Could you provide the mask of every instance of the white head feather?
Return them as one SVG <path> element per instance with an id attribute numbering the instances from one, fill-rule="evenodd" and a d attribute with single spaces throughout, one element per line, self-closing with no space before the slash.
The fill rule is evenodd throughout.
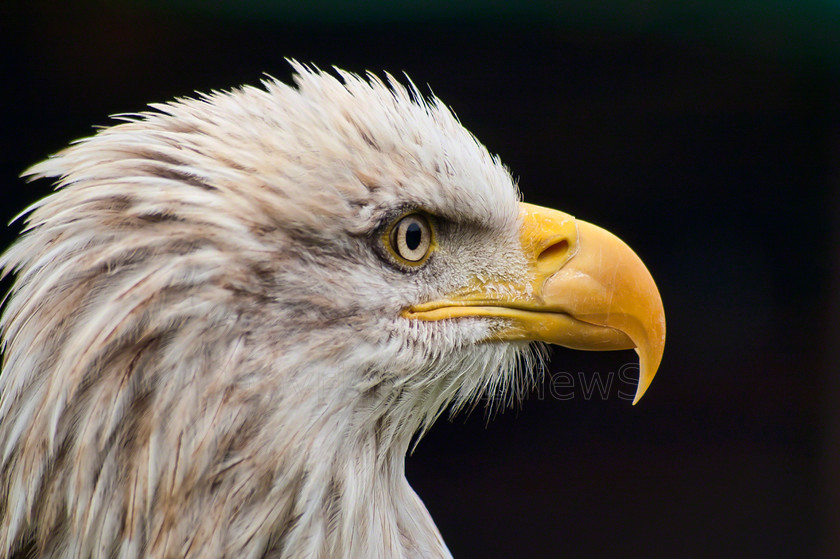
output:
<path id="1" fill-rule="evenodd" d="M 296 88 L 269 79 L 262 90 L 250 87 L 162 104 L 79 142 L 28 171 L 32 177 L 57 177 L 59 189 L 30 209 L 25 235 L 0 259 L 4 271 L 18 274 L 1 322 L 5 357 L 0 385 L 0 557 L 26 546 L 47 557 L 340 557 L 449 556 L 423 505 L 405 481 L 403 462 L 413 434 L 426 429 L 446 406 L 472 403 L 483 391 L 504 392 L 525 380 L 515 373 L 517 360 L 531 355 L 522 344 L 478 344 L 495 325 L 489 320 L 410 322 L 399 315 L 407 305 L 444 295 L 473 278 L 491 275 L 515 279 L 526 272 L 518 238 L 518 193 L 508 172 L 436 99 L 424 100 L 413 88 L 339 72 L 340 79 L 294 63 Z M 413 208 L 439 217 L 441 242 L 432 262 L 418 270 L 402 269 L 380 251 L 382 227 Z"/>

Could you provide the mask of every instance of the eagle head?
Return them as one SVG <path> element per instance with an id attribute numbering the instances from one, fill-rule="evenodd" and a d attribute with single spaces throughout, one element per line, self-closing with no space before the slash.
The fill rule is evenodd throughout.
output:
<path id="1" fill-rule="evenodd" d="M 268 79 L 261 88 L 249 87 L 156 105 L 77 143 L 27 171 L 30 177 L 57 179 L 57 190 L 29 209 L 24 234 L 0 259 L 4 272 L 17 274 L 1 320 L 4 360 L 0 383 L 0 557 L 22 550 L 42 557 L 446 557 L 449 553 L 422 503 L 404 479 L 404 458 L 414 436 L 426 430 L 444 409 L 460 409 L 487 394 L 516 397 L 528 386 L 541 341 L 588 350 L 637 348 L 642 366 L 636 400 L 647 388 L 662 358 L 665 326 L 661 301 L 651 276 L 637 256 L 611 233 L 561 212 L 523 203 L 508 170 L 478 142 L 437 98 L 423 98 L 413 86 L 338 71 L 333 75 L 295 63 L 294 86 Z"/>

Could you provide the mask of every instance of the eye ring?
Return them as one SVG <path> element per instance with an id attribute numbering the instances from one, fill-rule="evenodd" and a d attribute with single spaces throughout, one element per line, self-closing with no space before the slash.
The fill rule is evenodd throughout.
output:
<path id="1" fill-rule="evenodd" d="M 412 213 L 401 217 L 390 227 L 388 235 L 388 249 L 401 263 L 411 266 L 418 266 L 424 263 L 433 249 L 433 230 L 426 216 L 421 213 Z"/>

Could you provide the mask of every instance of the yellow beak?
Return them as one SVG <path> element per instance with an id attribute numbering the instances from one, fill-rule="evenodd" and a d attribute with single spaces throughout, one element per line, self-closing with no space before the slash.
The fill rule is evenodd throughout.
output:
<path id="1" fill-rule="evenodd" d="M 635 348 L 640 358 L 640 375 L 634 403 L 638 402 L 650 384 L 661 362 L 665 340 L 665 320 L 662 302 L 654 280 L 639 257 L 622 241 L 607 231 L 558 211 L 523 203 L 520 207 L 521 219 L 520 240 L 530 266 L 530 281 L 517 284 L 506 282 L 485 282 L 464 288 L 446 299 L 417 305 L 404 312 L 405 317 L 423 320 L 437 320 L 480 316 L 504 319 L 505 327 L 495 333 L 495 339 L 541 341 L 584 350 L 606 350 Z"/>

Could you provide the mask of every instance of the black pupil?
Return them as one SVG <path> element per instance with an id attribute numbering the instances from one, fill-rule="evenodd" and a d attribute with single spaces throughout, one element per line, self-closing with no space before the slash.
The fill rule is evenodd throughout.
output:
<path id="1" fill-rule="evenodd" d="M 417 222 L 412 222 L 407 227 L 405 231 L 405 242 L 408 249 L 412 251 L 416 250 L 420 245 L 422 238 L 422 231 L 420 226 Z"/>

